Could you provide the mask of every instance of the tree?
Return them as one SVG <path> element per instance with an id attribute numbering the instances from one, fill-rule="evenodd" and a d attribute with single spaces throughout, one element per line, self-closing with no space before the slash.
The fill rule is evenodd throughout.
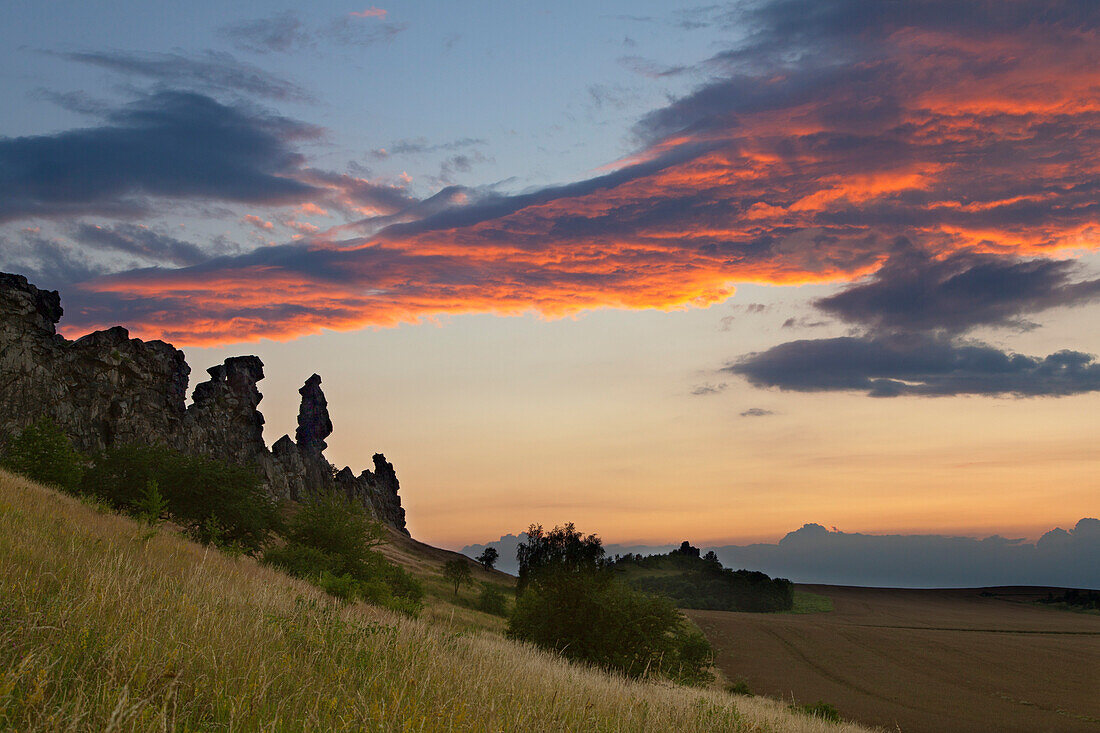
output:
<path id="1" fill-rule="evenodd" d="M 487 570 L 492 570 L 499 556 L 499 551 L 495 548 L 490 546 L 485 548 L 484 551 L 475 559 Z"/>
<path id="2" fill-rule="evenodd" d="M 446 562 L 443 568 L 443 574 L 454 586 L 454 594 L 457 596 L 459 589 L 462 584 L 472 582 L 472 575 L 467 561 L 460 559 L 454 559 Z"/>
<path id="3" fill-rule="evenodd" d="M 714 550 L 710 550 L 704 555 L 702 559 L 708 563 L 720 566 L 721 564 L 719 558 Z"/>
<path id="4" fill-rule="evenodd" d="M 519 563 L 519 575 L 517 583 L 517 596 L 529 583 L 545 574 L 576 574 L 599 573 L 607 570 L 611 564 L 605 559 L 601 541 L 596 534 L 584 535 L 576 529 L 572 522 L 548 531 L 540 525 L 531 524 L 527 531 L 528 539 L 517 546 L 517 559 Z"/>
<path id="5" fill-rule="evenodd" d="M 79 486 L 84 469 L 85 458 L 73 448 L 67 436 L 51 418 L 41 418 L 24 429 L 10 441 L 3 459 L 3 466 L 36 481 L 55 486 L 67 491 L 75 491 Z"/>
<path id="6" fill-rule="evenodd" d="M 682 542 L 679 550 L 672 552 L 690 557 L 699 558 L 700 556 L 700 550 L 696 547 L 693 546 L 686 540 Z"/>
<path id="7" fill-rule="evenodd" d="M 521 590 L 510 618 L 507 633 L 512 638 L 529 641 L 565 656 L 633 676 L 662 675 L 682 682 L 700 682 L 708 679 L 713 650 L 699 632 L 693 629 L 668 599 L 639 592 L 618 581 L 611 572 L 598 536 L 582 534 L 571 524 L 548 531 L 534 524 L 528 531 L 528 541 L 518 548 Z"/>

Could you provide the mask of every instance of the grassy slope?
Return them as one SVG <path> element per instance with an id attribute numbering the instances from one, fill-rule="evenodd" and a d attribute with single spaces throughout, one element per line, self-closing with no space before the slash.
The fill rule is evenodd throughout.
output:
<path id="1" fill-rule="evenodd" d="M 168 530 L 152 531 L 126 518 L 99 512 L 77 500 L 0 472 L 0 729 L 27 731 L 84 730 L 567 730 L 790 731 L 863 730 L 851 725 L 840 728 L 788 712 L 781 704 L 761 699 L 733 698 L 721 692 L 630 681 L 566 663 L 550 655 L 485 632 L 456 632 L 445 625 L 400 617 L 363 605 L 340 607 L 312 587 L 244 558 L 232 558 L 188 541 Z"/>

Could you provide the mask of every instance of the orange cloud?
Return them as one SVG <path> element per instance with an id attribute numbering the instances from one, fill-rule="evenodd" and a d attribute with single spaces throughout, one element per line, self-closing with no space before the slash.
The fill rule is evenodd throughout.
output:
<path id="1" fill-rule="evenodd" d="M 371 236 L 335 241 L 333 233 L 187 269 L 126 273 L 83 283 L 67 332 L 125 321 L 140 335 L 202 345 L 415 322 L 442 314 L 535 312 L 554 318 L 605 307 L 671 309 L 709 306 L 733 295 L 737 282 L 784 284 L 853 280 L 879 268 L 899 236 L 944 256 L 965 249 L 998 254 L 1043 256 L 1100 246 L 1100 74 L 1100 39 L 1071 25 L 1030 22 L 1015 27 L 958 31 L 902 27 L 849 42 L 851 61 L 826 65 L 810 61 L 753 74 L 738 69 L 643 119 L 638 131 L 650 141 L 641 151 L 611 166 L 596 178 L 522 195 L 451 197 L 447 205 L 417 216 L 402 187 L 308 170 L 299 177 L 348 211 L 400 221 Z"/>
<path id="2" fill-rule="evenodd" d="M 375 7 L 373 6 L 361 11 L 353 11 L 348 14 L 353 17 L 369 18 L 374 17 L 383 18 L 387 16 L 388 12 L 387 10 Z"/>

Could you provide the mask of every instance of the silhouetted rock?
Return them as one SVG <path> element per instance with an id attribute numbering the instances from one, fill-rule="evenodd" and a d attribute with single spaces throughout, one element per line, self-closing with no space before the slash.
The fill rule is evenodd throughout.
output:
<path id="1" fill-rule="evenodd" d="M 38 290 L 22 276 L 0 273 L 0 436 L 12 434 L 45 415 L 58 422 L 81 451 L 95 452 L 119 443 L 160 444 L 187 452 L 260 467 L 269 491 L 278 498 L 301 500 L 314 495 L 340 491 L 364 505 L 373 515 L 407 534 L 396 475 L 380 453 L 374 456 L 375 472 L 365 471 L 356 478 L 348 468 L 338 473 L 322 454 L 333 429 L 319 375 L 313 374 L 299 391 L 302 396 L 295 441 L 283 435 L 269 451 L 263 439 L 264 418 L 257 408 L 263 397 L 256 384 L 264 378 L 262 361 L 256 356 L 233 357 L 207 370 L 211 379 L 195 386 L 190 407 L 184 406 L 190 368 L 181 352 L 165 342 L 130 339 L 126 328 L 114 327 L 70 341 L 57 334 L 55 327 L 63 313 L 58 292 Z"/>

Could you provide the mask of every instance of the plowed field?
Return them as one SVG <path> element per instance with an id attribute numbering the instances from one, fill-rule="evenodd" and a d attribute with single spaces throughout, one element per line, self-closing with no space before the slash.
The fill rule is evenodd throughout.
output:
<path id="1" fill-rule="evenodd" d="M 845 718 L 910 733 L 1006 731 L 1100 731 L 1100 616 L 1041 606 L 1029 601 L 1047 594 L 1045 589 L 949 590 L 898 590 L 806 585 L 798 588 L 832 598 L 835 611 L 800 615 L 688 611 L 719 652 L 718 665 L 731 680 L 745 679 L 753 692 L 807 704 L 822 700 L 834 704 Z"/>

